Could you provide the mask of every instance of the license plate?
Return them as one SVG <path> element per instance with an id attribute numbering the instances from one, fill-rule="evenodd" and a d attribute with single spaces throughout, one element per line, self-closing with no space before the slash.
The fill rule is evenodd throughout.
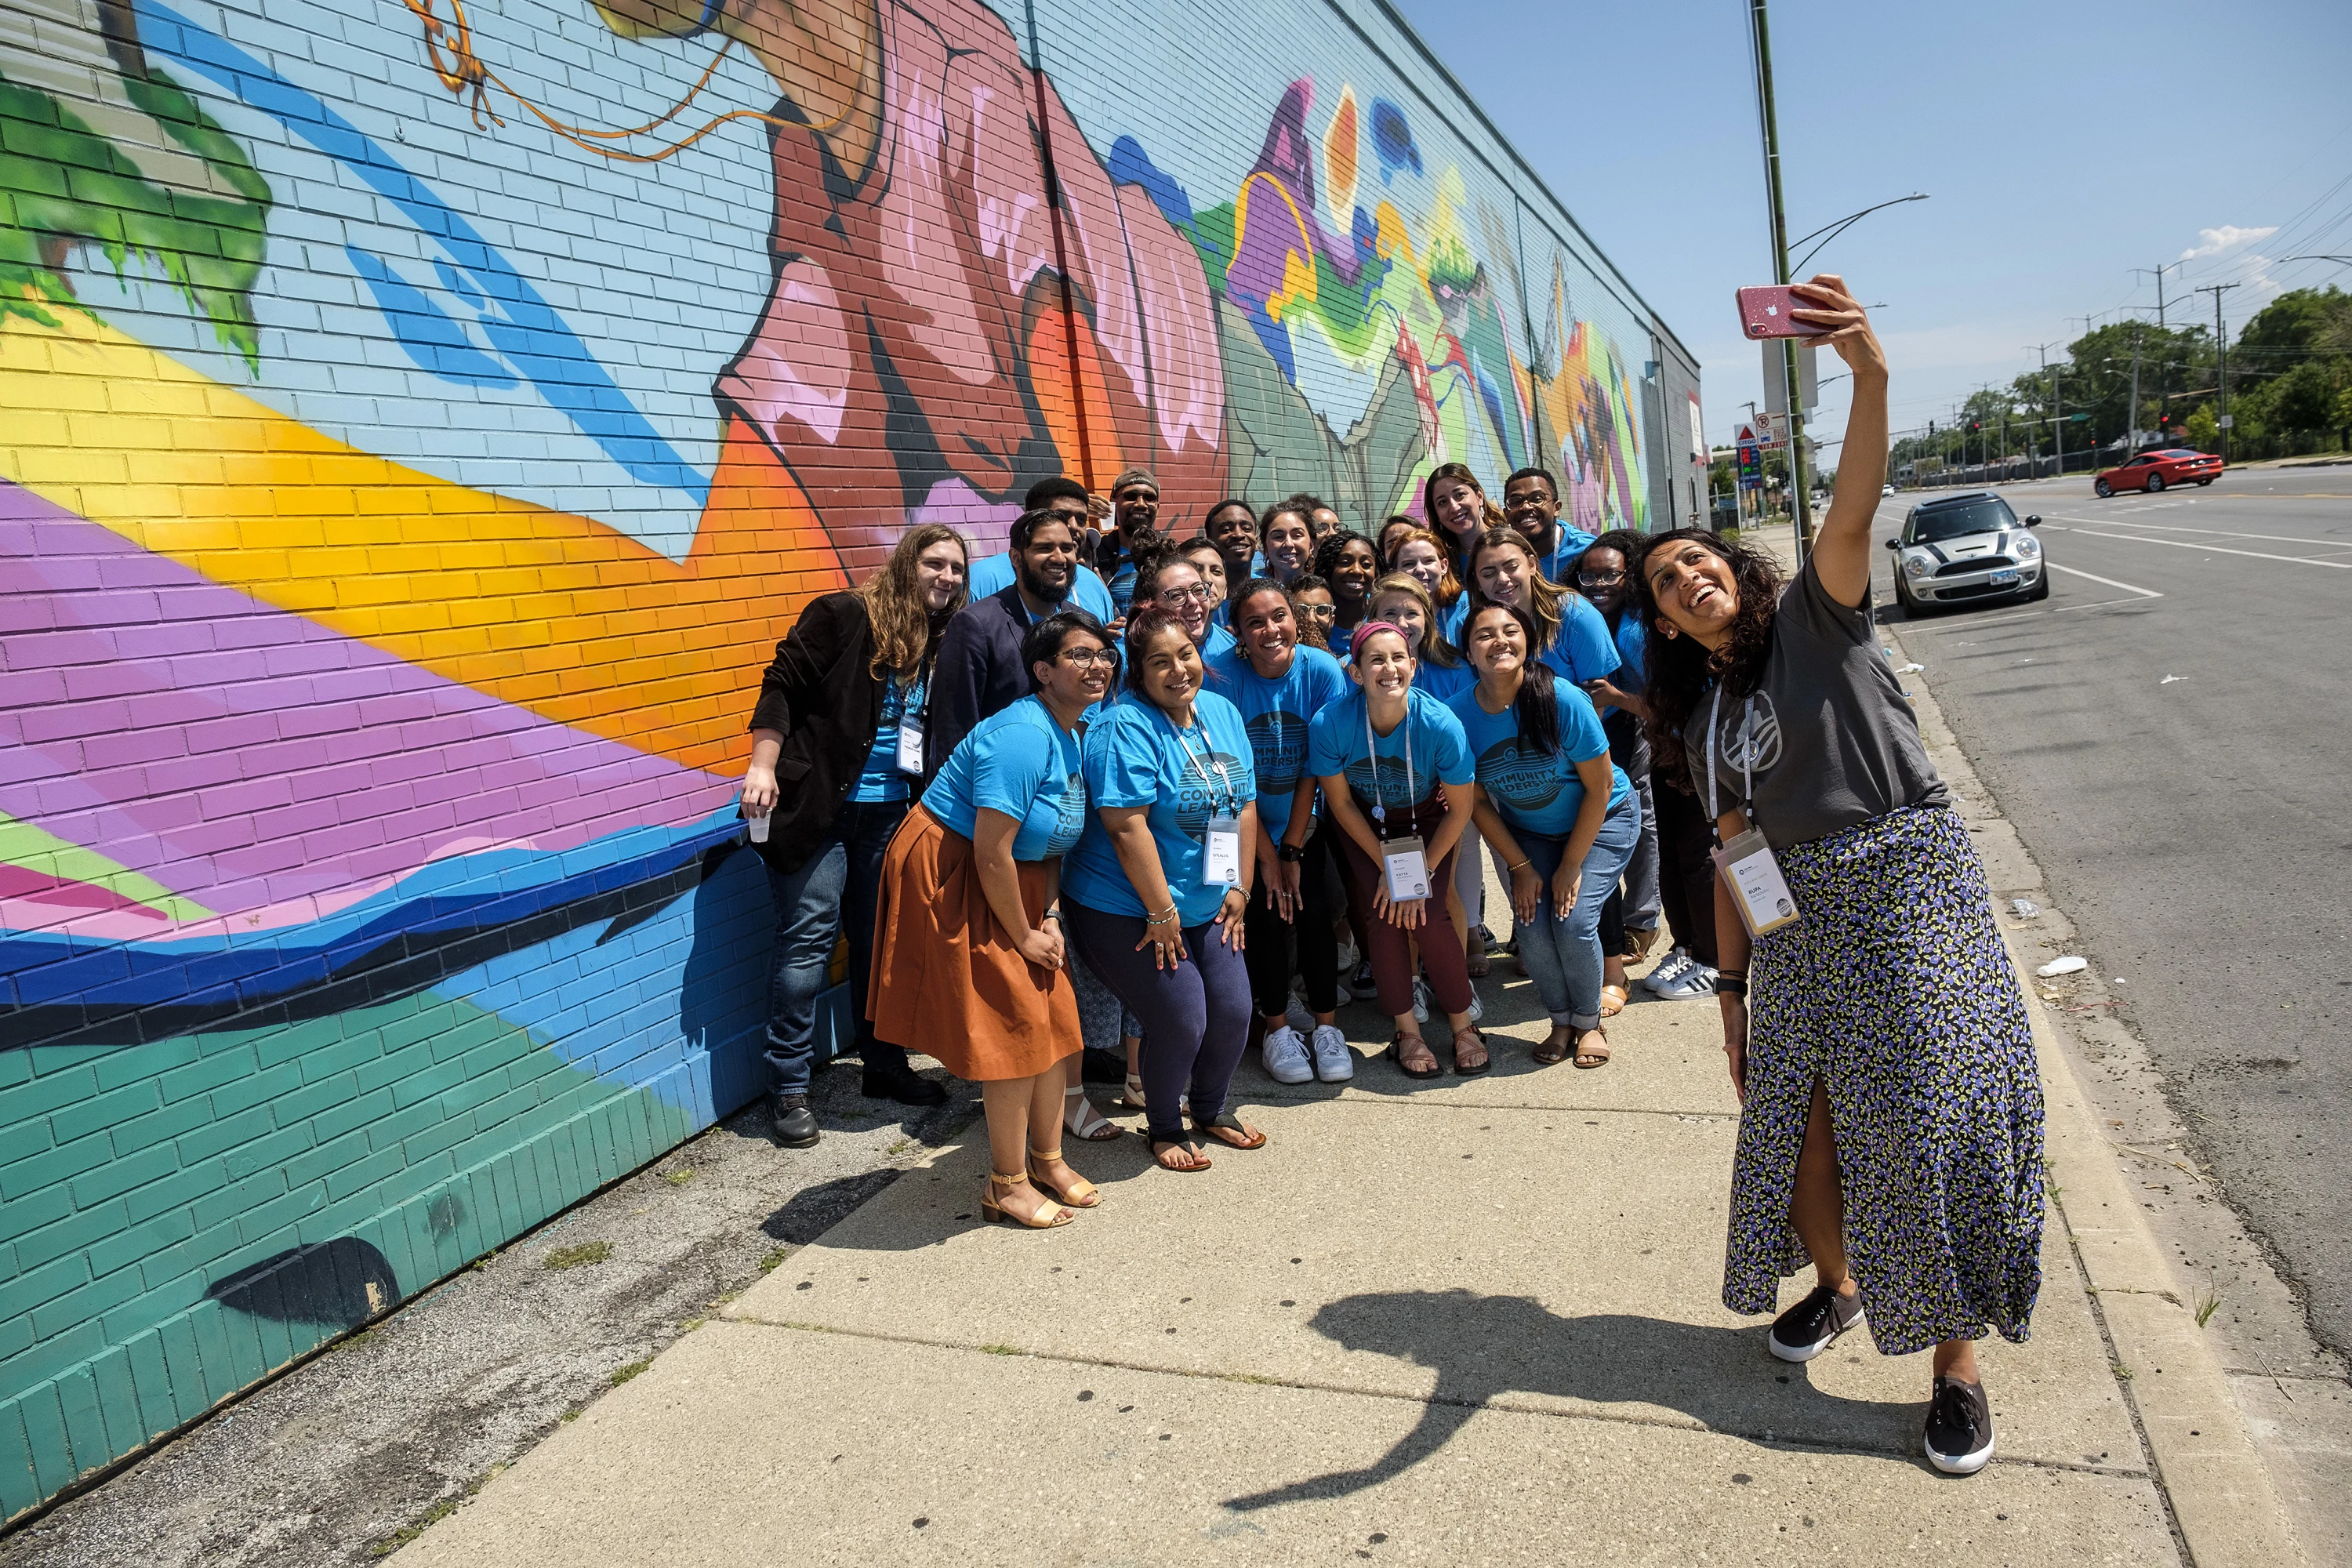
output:
<path id="1" fill-rule="evenodd" d="M 2017 570 L 1997 570 L 1990 574 L 1990 581 L 1993 585 L 2009 585 L 2018 584 L 2021 575 Z"/>

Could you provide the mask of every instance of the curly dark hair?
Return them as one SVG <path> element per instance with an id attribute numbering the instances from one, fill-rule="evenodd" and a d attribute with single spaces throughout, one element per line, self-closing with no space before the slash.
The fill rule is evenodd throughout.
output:
<path id="1" fill-rule="evenodd" d="M 1710 530 L 1683 529 L 1638 539 L 1625 553 L 1635 605 L 1646 628 L 1657 634 L 1648 642 L 1645 730 L 1653 750 L 1653 771 L 1675 778 L 1688 773 L 1682 732 L 1711 684 L 1720 681 L 1727 697 L 1746 698 L 1760 685 L 1785 578 L 1769 559 Z M 1712 654 L 1692 637 L 1668 635 L 1649 580 L 1648 563 L 1659 551 L 1694 542 L 1729 564 L 1739 600 L 1728 641 Z"/>
<path id="2" fill-rule="evenodd" d="M 1179 616 L 1156 604 L 1144 604 L 1130 613 L 1123 637 L 1122 660 L 1126 689 L 1139 695 L 1143 695 L 1144 653 L 1151 638 L 1165 630 L 1173 629 L 1190 644 L 1190 637 Z"/>
<path id="3" fill-rule="evenodd" d="M 1373 542 L 1361 533 L 1352 530 L 1343 528 L 1328 534 L 1317 543 L 1309 561 L 1307 571 L 1332 584 L 1332 591 L 1337 598 L 1337 580 L 1335 570 L 1349 546 L 1361 543 L 1372 555 L 1375 577 L 1378 575 L 1378 551 Z M 1368 590 L 1365 602 L 1370 602 Z"/>

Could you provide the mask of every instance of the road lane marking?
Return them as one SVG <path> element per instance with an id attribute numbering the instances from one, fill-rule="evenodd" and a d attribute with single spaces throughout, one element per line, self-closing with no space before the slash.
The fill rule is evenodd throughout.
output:
<path id="1" fill-rule="evenodd" d="M 2080 569 L 2063 565 L 2045 559 L 2044 565 L 2046 569 L 2062 572 L 2149 599 L 2164 597 L 2162 593 L 2088 573 Z M 2072 607 L 2095 607 L 2087 605 Z"/>
<path id="2" fill-rule="evenodd" d="M 2352 563 L 2326 561 L 2272 553 L 2231 549 L 2186 542 L 2148 539 L 2139 535 L 2105 533 L 2080 527 L 2062 531 L 2088 536 L 2200 551 L 2206 553 L 2222 553 L 2299 564 L 2315 565 L 2335 569 L 2352 570 Z"/>
<path id="3" fill-rule="evenodd" d="M 1888 624 L 1900 626 L 1906 633 L 1911 630 L 1931 632 L 1971 629 L 2011 624 L 2073 611 L 2140 605 L 2143 599 L 2112 599 L 2079 605 L 2070 605 L 1991 616 L 1963 618 L 1942 622 L 1910 619 Z M 2147 590 L 2133 590 L 2143 594 Z"/>
<path id="4" fill-rule="evenodd" d="M 2302 536 L 2278 536 L 2232 531 L 2192 528 L 2182 525 L 2142 524 L 2124 520 L 2071 518 L 2067 521 L 2102 522 L 2158 531 L 2185 532 L 2222 537 L 2305 544 L 2323 550 L 2338 550 L 2352 549 L 2352 543 L 2340 543 Z"/>

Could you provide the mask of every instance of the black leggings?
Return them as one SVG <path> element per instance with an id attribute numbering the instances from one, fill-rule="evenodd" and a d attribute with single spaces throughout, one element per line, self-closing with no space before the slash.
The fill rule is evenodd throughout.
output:
<path id="1" fill-rule="evenodd" d="M 1337 830 L 1320 820 L 1306 843 L 1300 866 L 1300 900 L 1292 920 L 1286 921 L 1266 903 L 1264 887 L 1254 888 L 1245 924 L 1245 961 L 1255 1005 L 1262 1018 L 1282 1017 L 1287 1011 L 1290 976 L 1295 972 L 1301 977 L 1309 1012 L 1327 1015 L 1336 1008 L 1338 943 L 1332 926 L 1338 910 L 1333 895 L 1332 841 Z"/>
<path id="2" fill-rule="evenodd" d="M 1710 968 L 1716 966 L 1718 955 L 1715 934 L 1715 871 L 1710 855 L 1715 833 L 1696 796 L 1665 782 L 1663 775 L 1653 775 L 1660 851 L 1660 888 L 1664 914 L 1676 944 Z"/>

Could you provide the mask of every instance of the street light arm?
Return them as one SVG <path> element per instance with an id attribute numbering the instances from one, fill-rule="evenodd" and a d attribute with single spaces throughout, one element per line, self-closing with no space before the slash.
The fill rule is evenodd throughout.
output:
<path id="1" fill-rule="evenodd" d="M 1811 240 L 1820 239 L 1791 268 L 1791 277 L 1795 276 L 1818 252 L 1861 218 L 1889 206 L 1928 198 L 1929 193 L 1915 193 L 1906 196 L 1881 203 L 1838 220 L 1799 238 L 1793 245 L 1801 246 Z"/>

